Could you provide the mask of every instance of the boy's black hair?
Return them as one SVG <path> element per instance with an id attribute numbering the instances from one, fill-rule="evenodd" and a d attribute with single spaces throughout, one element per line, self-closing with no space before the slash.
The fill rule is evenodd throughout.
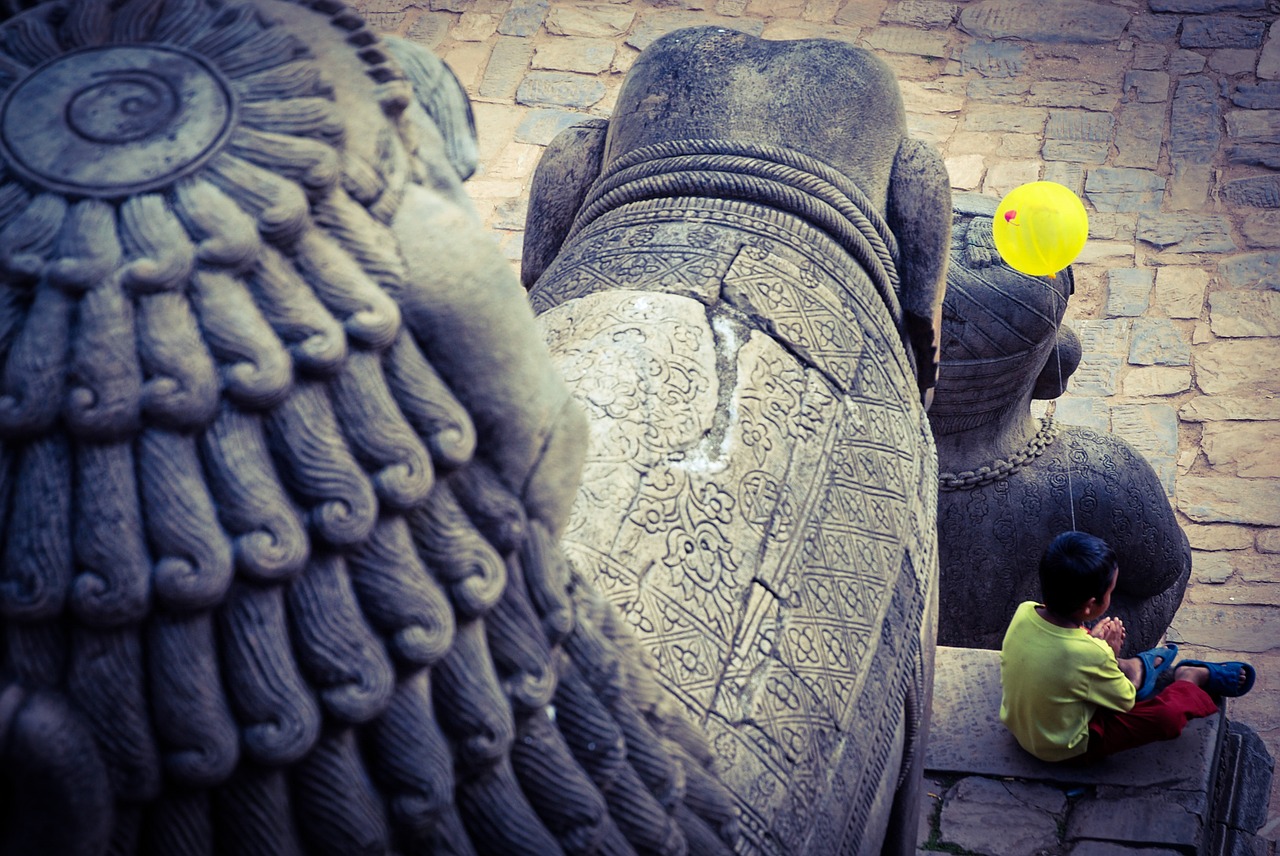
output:
<path id="1" fill-rule="evenodd" d="M 1115 553 L 1105 540 L 1079 531 L 1067 531 L 1058 535 L 1044 552 L 1039 565 L 1039 573 L 1044 604 L 1050 612 L 1063 617 L 1070 616 L 1092 599 L 1103 598 L 1118 564 Z"/>

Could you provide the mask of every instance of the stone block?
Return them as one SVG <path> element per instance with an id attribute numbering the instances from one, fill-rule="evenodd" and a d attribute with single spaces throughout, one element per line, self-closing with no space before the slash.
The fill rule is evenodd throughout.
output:
<path id="1" fill-rule="evenodd" d="M 1204 523 L 1221 522 L 1265 526 L 1280 526 L 1280 483 L 1269 480 L 1242 479 L 1228 476 L 1206 476 L 1188 475 L 1180 478 L 1177 499 L 1177 508 L 1193 521 Z M 1280 645 L 1280 637 L 1273 637 L 1272 645 Z M 1226 649 L 1231 650 L 1254 650 L 1250 649 Z"/>
<path id="2" fill-rule="evenodd" d="M 484 42 L 496 33 L 499 20 L 496 15 L 471 11 L 467 11 L 462 14 L 449 33 L 450 37 L 456 41 L 471 42 Z"/>
<path id="3" fill-rule="evenodd" d="M 1186 335 L 1175 322 L 1167 319 L 1145 317 L 1134 319 L 1132 337 L 1127 361 L 1133 365 L 1185 366 L 1191 364 L 1191 343 Z"/>
<path id="4" fill-rule="evenodd" d="M 1225 75 L 1239 75 L 1253 72 L 1257 60 L 1258 52 L 1254 49 L 1220 49 L 1210 52 L 1208 59 L 1208 66 L 1210 70 Z"/>
<path id="5" fill-rule="evenodd" d="M 1204 424 L 1201 446 L 1216 472 L 1233 473 L 1243 478 L 1280 478 L 1280 421 L 1267 422 L 1212 422 Z"/>
<path id="6" fill-rule="evenodd" d="M 1170 458 L 1176 455 L 1178 442 L 1178 420 L 1175 408 L 1164 404 L 1142 404 L 1138 405 L 1113 405 L 1111 411 L 1112 431 L 1127 441 L 1138 451 L 1149 459 Z"/>
<path id="7" fill-rule="evenodd" d="M 1082 319 L 1071 323 L 1081 341 L 1083 352 L 1086 358 L 1091 355 L 1109 354 L 1118 355 L 1127 353 L 1129 340 L 1133 322 L 1127 319 L 1096 320 Z"/>
<path id="8" fill-rule="evenodd" d="M 1145 71 L 1160 71 L 1164 68 L 1169 55 L 1168 49 L 1162 44 L 1155 44 L 1147 42 L 1142 42 L 1135 45 L 1131 65 L 1133 69 Z"/>
<path id="9" fill-rule="evenodd" d="M 1238 340 L 1218 340 L 1196 349 L 1195 357 L 1196 379 L 1199 388 L 1208 395 L 1239 394 L 1280 394 L 1280 375 L 1275 368 L 1280 365 L 1280 341 L 1268 339 L 1242 339 Z"/>
<path id="10" fill-rule="evenodd" d="M 1071 845 L 1070 849 L 1066 852 L 1068 856 L 1185 856 L 1181 851 L 1164 848 L 1136 848 L 1117 843 L 1089 840 L 1081 840 Z"/>
<path id="11" fill-rule="evenodd" d="M 1027 103 L 1032 106 L 1064 108 L 1075 108 L 1079 110 L 1109 114 L 1120 100 L 1120 93 L 1114 88 L 1104 83 L 1086 80 L 1063 81 L 1051 80 L 1037 81 L 1030 83 Z"/>
<path id="12" fill-rule="evenodd" d="M 965 95 L 959 86 L 942 81 L 918 82 L 907 80 L 900 80 L 899 85 L 905 108 L 909 112 L 958 114 L 965 108 Z"/>
<path id="13" fill-rule="evenodd" d="M 626 33 L 635 17 L 635 11 L 625 6 L 601 4 L 589 6 L 572 6 L 558 5 L 551 8 L 545 22 L 546 32 L 556 35 L 615 39 Z"/>
<path id="14" fill-rule="evenodd" d="M 1160 71 L 1135 69 L 1126 73 L 1124 79 L 1124 91 L 1132 93 L 1136 101 L 1143 103 L 1160 103 L 1167 102 L 1170 94 L 1169 89 L 1171 80 L 1168 73 Z"/>
<path id="15" fill-rule="evenodd" d="M 479 89 L 479 97 L 505 101 L 513 100 L 520 84 L 529 69 L 533 53 L 533 46 L 527 39 L 504 36 L 500 36 L 495 41 Z"/>
<path id="16" fill-rule="evenodd" d="M 452 22 L 452 16 L 443 12 L 423 12 L 411 23 L 406 33 L 406 38 L 435 51 L 445 37 Z"/>
<path id="17" fill-rule="evenodd" d="M 1180 41 L 1181 45 L 1186 48 L 1257 48 L 1262 46 L 1267 27 L 1266 21 L 1250 19 L 1231 15 L 1207 15 L 1199 17 L 1189 17 L 1184 20 Z"/>
<path id="18" fill-rule="evenodd" d="M 945 159 L 945 164 L 950 178 L 951 188 L 959 190 L 977 190 L 981 185 L 985 170 L 984 159 L 981 155 L 969 154 Z"/>
<path id="19" fill-rule="evenodd" d="M 1269 554 L 1280 554 L 1280 529 L 1270 529 L 1257 532 L 1256 539 L 1256 547 L 1259 552 Z"/>
<path id="20" fill-rule="evenodd" d="M 1266 0 L 1149 0 L 1149 6 L 1153 12 L 1164 12 L 1202 14 L 1208 14 L 1228 12 L 1253 12 L 1266 11 Z"/>
<path id="21" fill-rule="evenodd" d="M 535 71 L 528 74 L 517 90 L 516 99 L 518 103 L 530 106 L 556 107 L 585 109 L 599 102 L 605 95 L 605 85 L 597 78 L 565 72 L 547 72 Z"/>
<path id="22" fill-rule="evenodd" d="M 1230 253 L 1238 250 L 1231 236 L 1231 222 L 1225 215 L 1173 214 L 1143 214 L 1138 220 L 1136 234 L 1137 239 L 1155 246 L 1161 250 L 1178 253 Z"/>
<path id="23" fill-rule="evenodd" d="M 1247 527 L 1231 524 L 1203 524 L 1187 523 L 1182 527 L 1193 550 L 1204 551 L 1231 551 L 1247 549 L 1255 544 L 1254 530 Z"/>
<path id="24" fill-rule="evenodd" d="M 1165 107 L 1161 104 L 1127 102 L 1120 106 L 1115 131 L 1116 154 L 1113 162 L 1114 166 L 1146 168 L 1158 161 L 1165 128 Z"/>
<path id="25" fill-rule="evenodd" d="M 481 74 L 486 65 L 491 53 L 491 46 L 483 42 L 459 42 L 450 47 L 441 57 L 457 77 L 462 86 L 469 92 L 478 90 Z"/>
<path id="26" fill-rule="evenodd" d="M 506 35 L 525 37 L 535 34 L 540 28 L 547 15 L 550 5 L 550 0 L 512 0 L 510 8 L 502 19 L 498 29 L 501 34 Z"/>
<path id="27" fill-rule="evenodd" d="M 801 20 L 775 19 L 767 23 L 762 32 L 762 37 L 774 40 L 792 40 L 812 38 L 827 38 L 857 44 L 862 31 L 858 28 Z"/>
<path id="28" fill-rule="evenodd" d="M 1043 179 L 1061 184 L 1080 196 L 1083 192 L 1085 170 L 1081 165 L 1067 162 L 1058 161 L 1044 164 Z M 1091 235 L 1095 234 L 1093 231 L 1097 217 L 1090 217 L 1090 229 Z"/>
<path id="29" fill-rule="evenodd" d="M 1252 141 L 1275 141 L 1280 134 L 1280 109 L 1245 109 L 1243 110 L 1228 110 L 1225 114 L 1227 133 L 1234 140 Z"/>
<path id="30" fill-rule="evenodd" d="M 1039 108 L 978 105 L 965 112 L 961 119 L 961 130 L 970 132 L 1024 133 L 1038 135 L 1043 134 L 1049 111 Z"/>
<path id="31" fill-rule="evenodd" d="M 978 38 L 993 39 L 1016 38 L 1035 43 L 1114 44 L 1130 21 L 1130 14 L 1120 7 L 1076 0 L 1056 0 L 1050 5 L 1033 0 L 981 0 L 966 5 L 959 17 L 959 29 Z"/>
<path id="32" fill-rule="evenodd" d="M 960 780 L 946 795 L 940 817 L 940 842 L 990 856 L 1022 856 L 1058 845 L 1057 826 L 1067 808 L 1067 799 L 1062 789 L 1039 783 L 1000 781 L 978 776 L 971 776 Z M 998 828 L 999 834 L 991 834 Z"/>
<path id="33" fill-rule="evenodd" d="M 1234 180 L 1224 184 L 1220 192 L 1223 200 L 1236 205 L 1273 209 L 1280 208 L 1280 176 L 1272 175 L 1263 175 Z"/>
<path id="34" fill-rule="evenodd" d="M 1108 281 L 1106 311 L 1107 317 L 1128 316 L 1140 316 L 1147 310 L 1155 276 L 1154 269 L 1130 269 L 1109 270 L 1107 276 Z"/>
<path id="35" fill-rule="evenodd" d="M 881 16 L 881 22 L 891 24 L 899 24 L 926 29 L 950 26 L 959 12 L 959 4 L 939 0 L 902 0 L 889 6 Z"/>
<path id="36" fill-rule="evenodd" d="M 1000 198 L 1016 187 L 1039 178 L 1040 170 L 1039 161 L 1029 161 L 997 162 L 991 165 L 987 172 L 983 187 L 984 192 L 989 195 Z"/>
<path id="37" fill-rule="evenodd" d="M 588 119 L 582 113 L 542 108 L 530 110 L 516 130 L 514 139 L 518 142 L 542 146 L 547 146 L 561 131 Z"/>
<path id="38" fill-rule="evenodd" d="M 1026 49 L 1016 42 L 995 42 L 976 40 L 965 45 L 960 49 L 959 60 L 962 72 L 967 75 L 975 71 L 981 78 L 971 81 L 970 97 L 995 100 L 1025 93 L 1029 90 L 1029 83 L 1015 79 L 1025 67 Z M 1003 88 L 996 84 L 1008 84 Z"/>
<path id="39" fill-rule="evenodd" d="M 1280 251 L 1261 252 L 1242 253 L 1223 260 L 1219 263 L 1219 273 L 1227 284 L 1235 288 L 1265 288 L 1280 291 Z"/>
<path id="40" fill-rule="evenodd" d="M 1113 354 L 1086 354 L 1085 358 L 1071 378 L 1067 390 L 1077 396 L 1113 396 L 1118 390 L 1120 372 L 1124 362 L 1123 357 Z"/>
<path id="41" fill-rule="evenodd" d="M 1154 299 L 1156 307 L 1161 308 L 1170 318 L 1196 319 L 1201 316 L 1210 276 L 1208 272 L 1198 267 L 1162 267 L 1156 271 Z"/>
<path id="42" fill-rule="evenodd" d="M 1162 43 L 1170 41 L 1176 36 L 1181 23 L 1181 18 L 1168 15 L 1138 15 L 1132 19 L 1126 34 L 1131 38 L 1139 42 L 1154 43 Z"/>
<path id="43" fill-rule="evenodd" d="M 1263 742 L 1254 730 L 1241 723 L 1231 722 L 1228 728 L 1222 751 L 1223 793 L 1217 802 L 1213 819 L 1231 828 L 1251 833 L 1257 831 L 1266 821 L 1275 762 Z"/>
<path id="44" fill-rule="evenodd" d="M 615 52 L 614 42 L 610 39 L 566 36 L 545 42 L 539 45 L 533 55 L 532 67 L 538 69 L 597 74 L 605 71 L 611 67 Z"/>
<path id="45" fill-rule="evenodd" d="M 1192 557 L 1193 578 L 1196 583 L 1215 585 L 1224 583 L 1233 575 L 1234 571 L 1229 556 L 1212 552 L 1201 552 L 1193 550 Z"/>
<path id="46" fill-rule="evenodd" d="M 1259 79 L 1272 81 L 1280 79 L 1280 23 L 1274 22 L 1270 25 L 1256 69 L 1256 74 Z"/>
<path id="47" fill-rule="evenodd" d="M 1184 601 L 1170 626 L 1168 638 L 1188 648 L 1203 649 L 1208 656 L 1215 652 L 1230 652 L 1242 654 L 1257 654 L 1280 649 L 1280 638 L 1274 632 L 1275 606 L 1244 604 L 1223 605 L 1203 604 Z"/>
<path id="48" fill-rule="evenodd" d="M 878 26 L 881 18 L 888 5 L 888 0 L 837 0 L 839 7 L 834 17 L 837 24 L 863 27 L 871 27 Z M 806 4 L 806 13 L 810 11 L 812 0 Z M 813 20 L 807 13 L 806 20 Z"/>
<path id="49" fill-rule="evenodd" d="M 1222 338 L 1280 336 L 1280 292 L 1253 290 L 1215 291 L 1209 295 L 1211 329 L 1214 334 Z"/>
<path id="50" fill-rule="evenodd" d="M 1223 420 L 1280 420 L 1280 399 L 1264 395 L 1260 397 L 1239 397 L 1239 395 L 1199 395 L 1199 397 L 1191 399 L 1180 408 L 1177 415 L 1185 422 L 1213 422 Z"/>
<path id="51" fill-rule="evenodd" d="M 1110 408 L 1105 399 L 1096 394 L 1083 396 L 1069 395 L 1058 399 L 1055 403 L 1054 419 L 1062 424 L 1093 428 L 1097 431 L 1110 432 Z"/>
<path id="52" fill-rule="evenodd" d="M 1171 790 L 1204 791 L 1213 773 L 1212 762 L 1223 718 L 1218 715 L 1191 722 L 1177 740 L 1138 748 L 1084 768 L 1041 762 L 1022 750 L 998 719 L 1001 694 L 998 651 L 939 646 L 936 657 L 931 732 L 926 751 L 925 769 L 932 772 L 1026 779 L 1046 783 L 1069 783 L 1137 788 L 1157 786 Z"/>
<path id="53" fill-rule="evenodd" d="M 1042 152 L 1046 160 L 1053 160 L 1100 164 L 1106 161 L 1110 148 L 1115 121 L 1111 114 L 1079 110 L 1050 110 Z"/>
<path id="54" fill-rule="evenodd" d="M 1256 110 L 1275 109 L 1280 109 L 1280 81 L 1262 81 L 1257 83 L 1240 82 L 1236 84 L 1231 91 L 1230 98 L 1233 104 L 1239 107 Z"/>
<path id="55" fill-rule="evenodd" d="M 1166 198 L 1166 207 L 1172 211 L 1189 211 L 1200 212 L 1209 207 L 1210 193 L 1216 179 L 1216 173 L 1212 165 L 1180 161 L 1173 164 L 1173 175 L 1169 184 L 1169 192 Z"/>
<path id="56" fill-rule="evenodd" d="M 1149 366 L 1134 368 L 1125 375 L 1122 384 L 1122 391 L 1125 396 L 1134 397 L 1150 397 L 1176 395 L 1191 388 L 1192 376 L 1190 367 Z"/>
<path id="57" fill-rule="evenodd" d="M 1249 248 L 1280 248 L 1280 211 L 1264 210 L 1255 210 L 1244 213 L 1240 220 L 1240 232 L 1244 240 L 1245 246 Z"/>
<path id="58" fill-rule="evenodd" d="M 720 26 L 759 36 L 763 30 L 765 22 L 761 19 L 736 18 L 700 11 L 674 11 L 665 9 L 642 13 L 624 42 L 640 51 L 646 48 L 656 39 L 670 32 L 687 27 L 704 26 Z"/>
<path id="59" fill-rule="evenodd" d="M 1119 167 L 1099 167 L 1088 172 L 1085 184 L 1085 194 L 1088 201 L 1101 212 L 1119 212 L 1158 213 L 1164 193 L 1166 180 L 1151 170 Z"/>
<path id="60" fill-rule="evenodd" d="M 1110 795 L 1105 798 L 1085 798 L 1075 805 L 1067 822 L 1066 835 L 1069 840 L 1090 839 L 1115 843 L 1124 842 L 1140 845 L 1161 845 L 1196 848 L 1206 827 L 1205 817 L 1181 805 L 1164 794 L 1152 794 Z"/>
<path id="61" fill-rule="evenodd" d="M 882 26 L 872 30 L 864 36 L 868 47 L 876 51 L 880 51 L 926 57 L 945 57 L 949 55 L 949 41 L 947 35 L 940 33 L 934 33 L 906 27 Z"/>
<path id="62" fill-rule="evenodd" d="M 1177 85 L 1171 111 L 1170 134 L 1169 141 L 1171 154 L 1176 158 L 1182 158 L 1194 163 L 1209 164 L 1216 154 L 1222 139 L 1222 111 L 1219 101 L 1216 79 L 1206 75 L 1194 75 L 1182 79 Z"/>
<path id="63" fill-rule="evenodd" d="M 1179 48 L 1173 51 L 1169 59 L 1169 72 L 1175 78 L 1199 73 L 1203 71 L 1207 63 L 1207 57 L 1201 53 L 1183 48 Z"/>

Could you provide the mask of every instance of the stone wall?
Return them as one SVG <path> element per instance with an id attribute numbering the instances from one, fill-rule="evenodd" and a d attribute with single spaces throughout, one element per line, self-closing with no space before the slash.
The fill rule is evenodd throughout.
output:
<path id="1" fill-rule="evenodd" d="M 1082 337 L 1086 357 L 1066 396 L 1054 405 L 1060 421 L 1114 430 L 1140 449 L 1156 467 L 1179 512 L 1195 553 L 1192 585 L 1171 632 L 1187 652 L 1208 656 L 1245 655 L 1261 667 L 1258 688 L 1231 709 L 1280 755 L 1280 279 L 1280 8 L 1276 0 L 968 0 L 634 0 L 626 2 L 523 0 L 365 0 L 357 4 L 379 27 L 430 46 L 450 64 L 474 98 L 483 167 L 467 185 L 486 222 L 518 265 L 529 181 L 541 151 L 559 129 L 583 116 L 608 116 L 623 76 L 640 49 L 668 30 L 695 24 L 718 24 L 771 38 L 828 37 L 854 41 L 887 59 L 899 74 L 914 133 L 935 142 L 946 156 L 955 188 L 998 196 L 1022 182 L 1046 177 L 1077 190 L 1091 212 L 1091 237 L 1076 268 L 1078 290 L 1067 315 Z"/>

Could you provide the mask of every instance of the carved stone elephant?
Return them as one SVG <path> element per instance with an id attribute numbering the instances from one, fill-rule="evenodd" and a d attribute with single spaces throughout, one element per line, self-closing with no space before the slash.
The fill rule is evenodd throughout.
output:
<path id="1" fill-rule="evenodd" d="M 907 135 L 897 82 L 883 61 L 850 45 L 830 40 L 767 41 L 719 28 L 696 28 L 667 35 L 642 52 L 627 76 L 611 119 L 572 126 L 551 144 L 534 175 L 522 273 L 557 366 L 589 416 L 590 434 L 584 480 L 563 540 L 571 565 L 620 609 L 668 687 L 707 733 L 742 816 L 744 853 L 914 853 L 920 765 L 929 709 L 936 612 L 936 459 L 921 400 L 933 382 L 936 316 L 941 301 L 951 216 L 949 181 L 937 152 Z"/>
<path id="2" fill-rule="evenodd" d="M 967 194 L 957 196 L 943 320 L 939 380 L 929 416 L 937 441 L 941 484 L 939 503 L 939 544 L 941 591 L 939 643 L 947 646 L 997 648 L 1019 602 L 1040 599 L 1037 567 L 1041 553 L 1058 533 L 1075 528 L 1105 539 L 1116 551 L 1120 570 L 1111 610 L 1127 627 L 1126 651 L 1131 655 L 1158 644 L 1181 601 L 1191 570 L 1191 553 L 1160 479 L 1143 456 L 1117 435 L 1032 418 L 1031 400 L 1050 400 L 1060 396 L 1081 360 L 1080 342 L 1062 319 L 1074 285 L 1070 268 L 1052 279 L 1021 274 L 1004 264 L 996 252 L 990 229 L 996 200 Z"/>
<path id="3" fill-rule="evenodd" d="M 522 287 L 470 208 L 458 177 L 469 160 L 463 99 L 425 56 L 408 65 L 418 97 L 379 37 L 336 0 L 73 0 L 37 5 L 0 22 L 0 570 L 0 849 L 6 856 L 384 854 L 729 853 L 737 827 L 731 797 L 714 776 L 708 746 L 641 663 L 620 617 L 569 572 L 556 542 L 578 484 L 586 423 L 548 357 Z"/>

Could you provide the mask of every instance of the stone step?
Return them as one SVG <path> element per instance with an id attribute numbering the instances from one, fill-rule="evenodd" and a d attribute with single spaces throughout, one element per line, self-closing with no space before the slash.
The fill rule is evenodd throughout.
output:
<path id="1" fill-rule="evenodd" d="M 940 647 L 937 656 L 930 737 L 926 757 L 927 788 L 918 844 L 921 853 L 956 848 L 989 856 L 1026 856 L 1039 853 L 1102 856 L 1181 854 L 1185 856 L 1268 856 L 1273 846 L 1254 835 L 1265 818 L 1274 763 L 1260 739 L 1249 728 L 1229 722 L 1226 712 L 1192 722 L 1178 739 L 1134 749 L 1086 767 L 1042 763 L 1022 750 L 997 718 L 1000 703 L 999 652 Z"/>

